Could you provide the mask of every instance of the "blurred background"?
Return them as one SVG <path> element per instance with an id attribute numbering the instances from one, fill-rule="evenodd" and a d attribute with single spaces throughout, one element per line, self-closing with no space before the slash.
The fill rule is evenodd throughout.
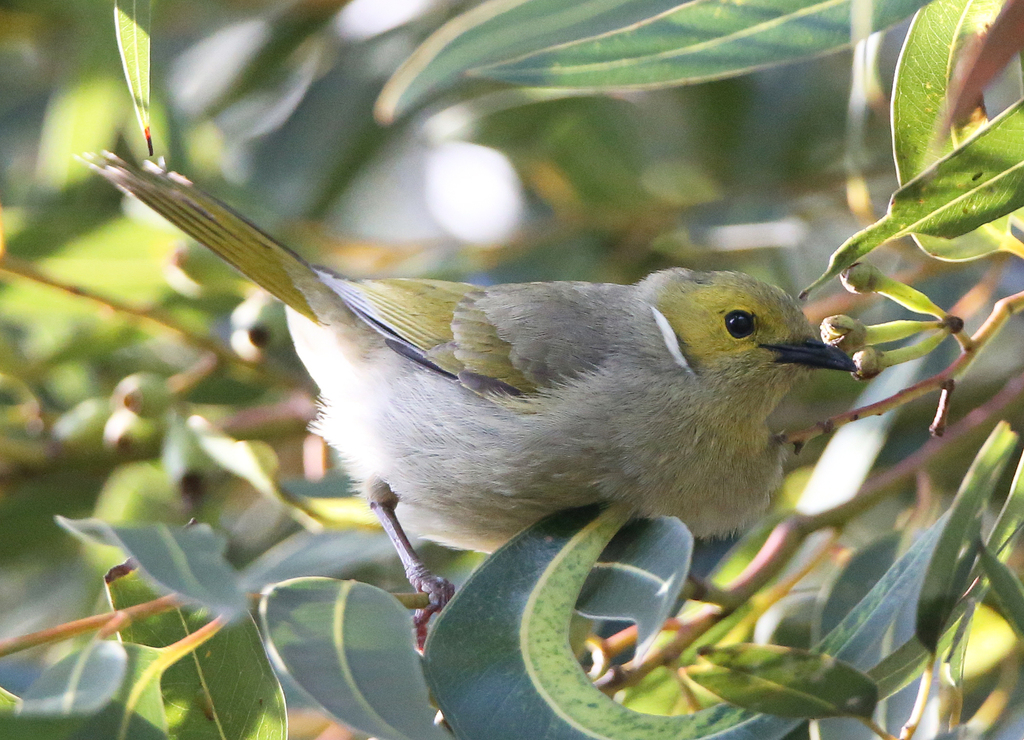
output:
<path id="1" fill-rule="evenodd" d="M 833 249 L 881 213 L 895 185 L 885 96 L 905 28 L 891 29 L 859 65 L 849 51 L 730 80 L 668 90 L 593 97 L 482 84 L 431 102 L 385 128 L 374 120 L 371 109 L 383 83 L 429 33 L 472 3 L 443 0 L 160 1 L 153 6 L 153 135 L 157 156 L 309 258 L 351 276 L 428 276 L 484 283 L 560 279 L 630 282 L 661 266 L 743 270 L 797 293 L 822 272 Z M 332 501 L 333 518 L 360 538 L 325 537 L 312 546 L 288 507 L 257 489 L 228 453 L 220 458 L 186 417 L 200 415 L 232 438 L 259 441 L 247 448 L 289 495 L 329 499 L 344 495 L 347 484 L 321 443 L 304 432 L 314 413 L 315 390 L 291 352 L 281 310 L 206 252 L 92 175 L 75 155 L 109 149 L 136 161 L 146 154 L 118 57 L 111 6 L 91 0 L 10 0 L 0 3 L 0 200 L 5 252 L 0 263 L 0 637 L 22 633 L 86 614 L 101 603 L 101 575 L 112 554 L 84 548 L 54 524 L 53 515 L 101 517 L 110 522 L 207 520 L 229 536 L 229 556 L 239 567 L 284 568 L 298 552 L 328 575 L 354 576 L 406 591 L 396 560 L 358 503 Z M 979 282 L 997 296 L 1023 288 L 1024 273 L 1001 256 L 955 265 L 930 260 L 909 243 L 881 249 L 873 258 L 887 273 L 914 282 L 947 309 Z M 901 459 L 925 442 L 935 399 L 927 399 L 878 424 L 849 434 L 820 491 Z M 1021 370 L 1021 328 L 1013 323 L 956 394 L 951 420 L 955 422 Z M 778 411 L 775 427 L 796 430 L 849 407 L 866 386 L 850 378 L 823 374 Z M 938 500 L 952 491 L 995 417 L 959 441 L 927 470 L 927 488 Z M 811 320 L 846 311 L 873 322 L 906 316 L 892 305 L 846 294 L 834 284 L 806 305 Z M 874 392 L 888 393 L 944 367 L 956 355 L 952 342 L 919 365 L 883 373 Z M 780 508 L 794 505 L 824 444 L 819 438 L 792 460 Z M 31 680 L 43 655 L 28 653 L 0 664 L 0 684 L 17 692 Z M 457 579 L 477 557 L 431 548 L 427 559 Z M 899 503 L 858 524 L 864 532 L 891 528 Z M 895 498 L 906 503 L 922 492 L 911 484 Z M 1003 416 L 1020 422 L 1019 400 Z M 970 329 L 988 312 L 966 315 Z"/>

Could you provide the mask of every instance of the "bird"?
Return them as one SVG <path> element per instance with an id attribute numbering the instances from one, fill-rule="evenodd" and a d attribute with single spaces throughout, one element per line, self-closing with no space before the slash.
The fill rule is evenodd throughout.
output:
<path id="1" fill-rule="evenodd" d="M 415 615 L 418 629 L 452 597 L 453 586 L 423 566 L 404 530 L 458 548 L 490 552 L 533 523 L 560 510 L 598 503 L 623 506 L 635 517 L 678 516 L 698 538 L 734 533 L 764 512 L 781 480 L 784 446 L 766 420 L 789 390 L 818 368 L 855 372 L 854 361 L 840 350 L 820 342 L 796 300 L 778 288 L 738 272 L 699 272 L 677 267 L 660 270 L 631 285 L 569 281 L 490 285 L 408 278 L 354 280 L 308 262 L 182 176 L 148 161 L 138 168 L 108 152 L 87 160 L 100 175 L 206 246 L 287 306 L 288 324 L 298 355 L 320 390 L 319 416 L 311 427 L 336 450 L 395 545 L 412 586 L 429 596 L 429 605 Z"/>

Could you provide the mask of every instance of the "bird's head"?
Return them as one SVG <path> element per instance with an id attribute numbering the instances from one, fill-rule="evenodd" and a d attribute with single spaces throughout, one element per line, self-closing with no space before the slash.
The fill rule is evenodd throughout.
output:
<path id="1" fill-rule="evenodd" d="M 667 344 L 675 338 L 683 358 L 695 374 L 726 384 L 747 384 L 751 390 L 772 388 L 784 392 L 809 368 L 823 368 L 855 372 L 853 361 L 844 353 L 819 341 L 796 300 L 777 288 L 744 274 L 729 272 L 693 272 L 679 269 L 655 273 L 641 284 Z"/>

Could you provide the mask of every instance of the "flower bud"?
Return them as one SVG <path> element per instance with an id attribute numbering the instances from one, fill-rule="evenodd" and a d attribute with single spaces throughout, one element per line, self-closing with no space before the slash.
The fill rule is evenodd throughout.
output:
<path id="1" fill-rule="evenodd" d="M 867 330 L 863 323 L 856 319 L 845 315 L 834 315 L 824 319 L 820 326 L 820 334 L 823 342 L 849 353 L 859 349 L 866 344 Z"/>
<path id="2" fill-rule="evenodd" d="M 103 439 L 104 445 L 113 450 L 123 453 L 135 452 L 141 447 L 154 441 L 158 433 L 158 426 L 153 420 L 144 418 L 136 414 L 127 408 L 122 407 L 114 411 L 107 420 L 103 430 Z"/>
<path id="3" fill-rule="evenodd" d="M 869 379 L 879 375 L 886 366 L 883 359 L 883 352 L 872 346 L 868 346 L 854 354 L 852 358 L 857 368 L 856 374 L 859 379 Z"/>
<path id="4" fill-rule="evenodd" d="M 283 306 L 261 290 L 251 295 L 236 307 L 231 316 L 232 331 L 230 341 L 232 348 L 242 358 L 251 361 L 261 360 L 265 349 L 274 346 L 279 346 L 288 335 Z"/>
<path id="5" fill-rule="evenodd" d="M 874 265 L 864 262 L 856 262 L 841 273 L 840 278 L 845 288 L 850 292 L 860 294 L 875 293 L 885 276 Z"/>
<path id="6" fill-rule="evenodd" d="M 123 378 L 115 388 L 112 397 L 113 409 L 125 408 L 142 417 L 151 418 L 161 415 L 168 409 L 173 397 L 165 378 L 151 373 L 136 373 Z"/>

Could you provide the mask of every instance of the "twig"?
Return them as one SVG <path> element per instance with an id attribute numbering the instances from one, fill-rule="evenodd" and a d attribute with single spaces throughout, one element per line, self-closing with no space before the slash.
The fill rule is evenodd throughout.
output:
<path id="1" fill-rule="evenodd" d="M 140 619 L 178 607 L 180 603 L 176 595 L 172 594 L 154 600 L 116 611 L 84 618 L 32 633 L 0 641 L 0 658 L 20 651 L 41 645 L 65 640 L 86 633 L 104 629 L 109 625 L 116 622 L 122 626 L 134 620 Z"/>
<path id="2" fill-rule="evenodd" d="M 920 680 L 918 695 L 911 713 L 900 734 L 899 740 L 911 740 L 919 725 L 924 714 L 931 688 L 934 669 L 934 657 L 929 663 Z"/>
<path id="3" fill-rule="evenodd" d="M 949 378 L 943 385 L 941 390 L 939 402 L 937 406 L 936 413 L 933 421 L 929 428 L 930 435 L 934 437 L 940 437 L 944 434 L 947 423 L 951 396 L 955 386 L 955 381 Z"/>
<path id="4" fill-rule="evenodd" d="M 782 435 L 786 442 L 801 446 L 814 437 L 831 432 L 853 421 L 870 416 L 879 415 L 944 387 L 948 381 L 957 379 L 965 374 L 982 349 L 1002 328 L 1012 315 L 1024 309 L 1024 291 L 997 301 L 989 316 L 980 328 L 970 337 L 970 341 L 956 360 L 940 373 L 919 382 L 881 401 L 834 416 L 803 430 Z"/>
<path id="5" fill-rule="evenodd" d="M 168 312 L 156 306 L 141 307 L 122 302 L 116 299 L 100 295 L 80 286 L 60 281 L 40 271 L 31 263 L 8 254 L 1 254 L 0 259 L 0 273 L 34 282 L 95 303 L 109 310 L 116 312 L 175 335 L 186 343 L 213 354 L 222 362 L 259 370 L 270 375 L 275 379 L 293 385 L 295 380 L 290 376 L 265 364 L 246 360 L 233 352 L 230 348 L 207 336 L 193 331 L 179 322 Z"/>

